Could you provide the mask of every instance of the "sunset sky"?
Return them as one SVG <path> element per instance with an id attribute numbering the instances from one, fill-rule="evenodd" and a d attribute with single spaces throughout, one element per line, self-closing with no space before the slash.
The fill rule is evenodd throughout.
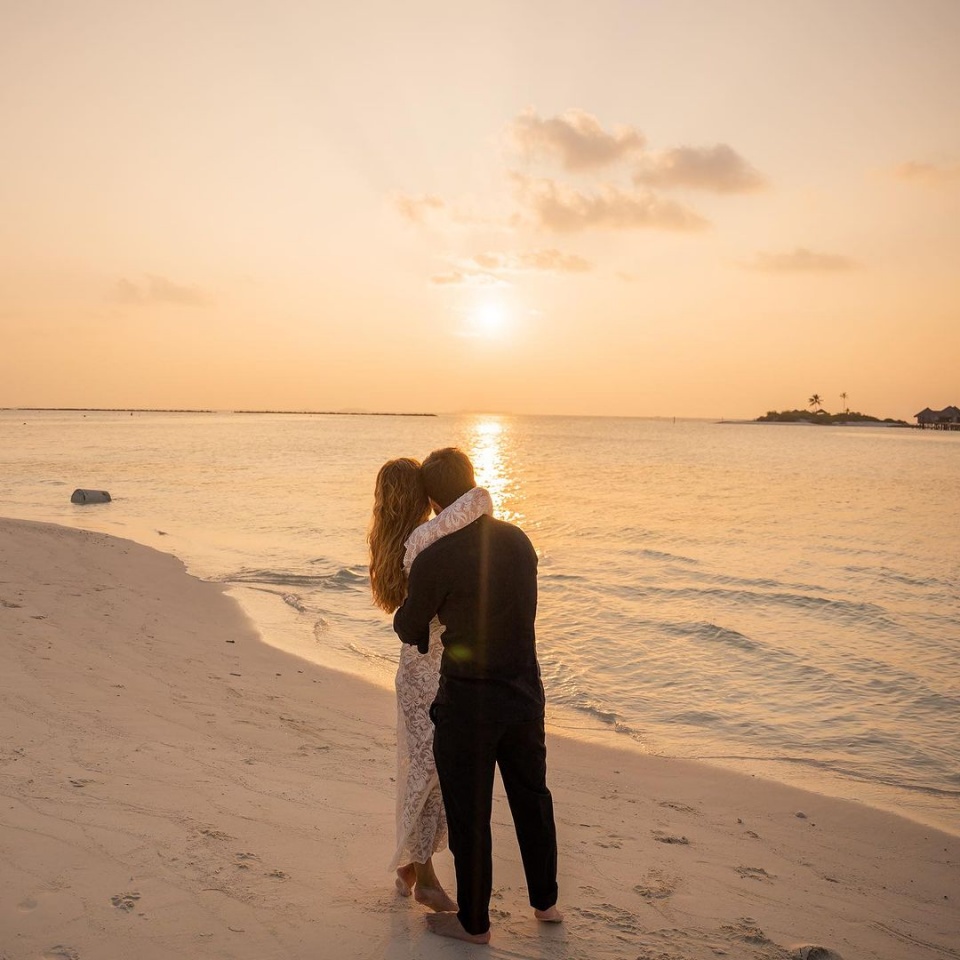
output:
<path id="1" fill-rule="evenodd" d="M 693 0 L 327 3 L 322 0 L 1 0 L 0 5 L 0 406 L 174 407 L 753 417 L 770 409 L 802 407 L 816 391 L 828 410 L 851 409 L 908 419 L 921 408 L 960 404 L 960 5 L 954 0 Z"/>

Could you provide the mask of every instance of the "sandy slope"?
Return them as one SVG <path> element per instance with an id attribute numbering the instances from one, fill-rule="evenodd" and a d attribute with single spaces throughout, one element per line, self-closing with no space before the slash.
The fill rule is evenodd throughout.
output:
<path id="1" fill-rule="evenodd" d="M 667 960 L 799 957 L 802 945 L 819 944 L 848 959 L 960 958 L 960 839 L 866 808 L 690 763 L 637 756 L 551 737 L 550 771 L 560 830 L 561 902 L 569 919 L 560 927 L 540 927 L 530 916 L 506 803 L 499 794 L 494 811 L 496 848 L 493 943 L 487 949 L 441 940 L 425 932 L 421 908 L 396 896 L 385 867 L 393 846 L 393 703 L 389 695 L 354 678 L 317 668 L 265 645 L 221 587 L 188 577 L 179 560 L 127 541 L 43 524 L 0 521 L 0 960 L 109 960 L 456 957 L 461 956 Z M 437 860 L 442 877 L 453 886 L 448 853 Z"/>

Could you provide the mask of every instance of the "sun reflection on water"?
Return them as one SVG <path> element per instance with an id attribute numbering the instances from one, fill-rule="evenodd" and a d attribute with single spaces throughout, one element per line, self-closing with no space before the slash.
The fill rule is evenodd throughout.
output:
<path id="1" fill-rule="evenodd" d="M 505 418 L 486 416 L 477 419 L 469 430 L 469 444 L 467 452 L 474 466 L 477 485 L 487 489 L 493 501 L 496 517 L 514 523 L 522 523 L 524 515 L 511 508 L 515 505 L 515 479 L 512 472 L 509 453 L 510 427 Z"/>

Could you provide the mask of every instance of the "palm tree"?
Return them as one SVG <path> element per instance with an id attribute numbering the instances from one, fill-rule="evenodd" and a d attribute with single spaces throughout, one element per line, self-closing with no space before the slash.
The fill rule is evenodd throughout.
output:
<path id="1" fill-rule="evenodd" d="M 840 393 L 840 397 L 844 405 L 844 413 L 848 413 L 849 409 L 846 402 L 849 395 L 845 392 Z"/>
<path id="2" fill-rule="evenodd" d="M 819 410 L 822 405 L 822 401 L 819 394 L 815 393 L 808 399 L 808 405 L 812 407 L 815 406 Z"/>

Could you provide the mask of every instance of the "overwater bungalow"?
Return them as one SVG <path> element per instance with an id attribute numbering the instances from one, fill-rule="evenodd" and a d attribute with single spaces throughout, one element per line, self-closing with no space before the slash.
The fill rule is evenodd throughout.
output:
<path id="1" fill-rule="evenodd" d="M 917 426 L 922 429 L 960 430 L 960 409 L 955 404 L 938 411 L 932 410 L 928 407 L 916 414 Z"/>

